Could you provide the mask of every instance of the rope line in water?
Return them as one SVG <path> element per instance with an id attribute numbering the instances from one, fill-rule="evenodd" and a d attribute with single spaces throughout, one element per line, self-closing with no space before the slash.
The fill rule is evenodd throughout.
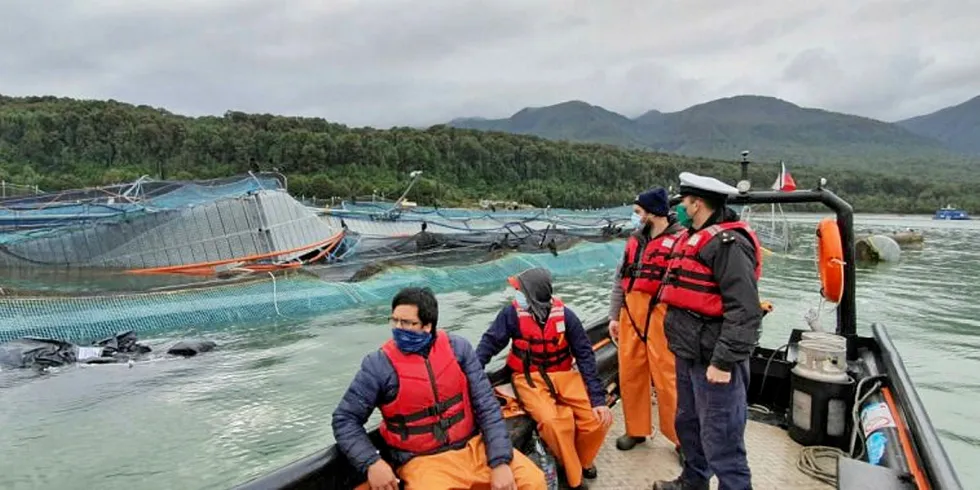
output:
<path id="1" fill-rule="evenodd" d="M 276 278 L 272 271 L 268 271 L 269 276 L 272 278 L 272 283 L 273 305 L 277 316 L 292 320 L 299 320 L 299 319 L 291 317 L 282 313 L 279 308 L 278 301 L 277 283 Z"/>

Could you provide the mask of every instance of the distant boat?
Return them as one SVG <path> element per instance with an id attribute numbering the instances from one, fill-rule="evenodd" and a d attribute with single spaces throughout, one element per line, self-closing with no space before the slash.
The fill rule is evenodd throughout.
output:
<path id="1" fill-rule="evenodd" d="M 936 211 L 933 220 L 969 220 L 971 219 L 965 211 L 960 209 L 955 208 L 950 205 L 946 205 L 946 206 Z"/>

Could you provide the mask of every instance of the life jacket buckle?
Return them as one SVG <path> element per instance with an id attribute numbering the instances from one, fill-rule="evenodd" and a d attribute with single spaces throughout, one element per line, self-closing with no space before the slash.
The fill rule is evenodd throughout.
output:
<path id="1" fill-rule="evenodd" d="M 448 440 L 448 432 L 450 425 L 449 420 L 444 418 L 440 418 L 433 426 L 433 434 L 436 439 L 444 442 Z"/>
<path id="2" fill-rule="evenodd" d="M 407 441 L 410 436 L 410 427 L 406 424 L 399 424 L 395 431 L 400 437 L 402 441 Z"/>
<path id="3" fill-rule="evenodd" d="M 633 278 L 637 277 L 637 268 L 635 264 L 630 263 L 625 265 L 621 273 L 623 277 L 629 277 Z"/>

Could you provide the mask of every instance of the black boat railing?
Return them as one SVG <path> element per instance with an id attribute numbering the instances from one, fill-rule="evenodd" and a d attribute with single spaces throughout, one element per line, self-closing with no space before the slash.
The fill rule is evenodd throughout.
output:
<path id="1" fill-rule="evenodd" d="M 837 224 L 840 232 L 844 264 L 844 289 L 842 298 L 837 309 L 837 334 L 847 337 L 856 336 L 856 309 L 855 282 L 856 278 L 855 257 L 854 213 L 851 205 L 831 191 L 821 186 L 811 190 L 783 191 L 760 191 L 742 192 L 728 198 L 728 203 L 736 205 L 767 204 L 790 204 L 821 203 L 835 212 Z M 854 360 L 856 353 L 848 348 L 848 358 Z M 671 199 L 671 206 L 676 205 L 680 200 L 677 196 Z"/>
<path id="2" fill-rule="evenodd" d="M 856 336 L 856 304 L 855 285 L 856 277 L 855 256 L 854 215 L 852 206 L 828 189 L 818 187 L 817 189 L 787 192 L 775 191 L 767 191 L 744 193 L 729 198 L 729 203 L 738 205 L 749 204 L 782 204 L 805 203 L 821 203 L 835 212 L 838 227 L 840 232 L 844 263 L 844 289 L 842 298 L 837 309 L 838 318 L 836 334 L 848 337 Z M 853 359 L 855 354 L 849 349 L 848 358 Z"/>

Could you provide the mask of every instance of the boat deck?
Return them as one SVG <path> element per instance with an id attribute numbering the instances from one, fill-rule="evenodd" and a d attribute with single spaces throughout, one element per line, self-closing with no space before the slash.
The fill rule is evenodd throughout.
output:
<path id="1" fill-rule="evenodd" d="M 659 434 L 629 451 L 619 451 L 615 445 L 616 438 L 625 432 L 621 403 L 614 406 L 615 421 L 597 458 L 596 465 L 599 477 L 595 480 L 586 480 L 590 489 L 624 490 L 629 489 L 650 489 L 655 481 L 673 479 L 680 474 L 681 468 L 672 444 Z M 802 446 L 791 440 L 785 431 L 777 427 L 750 420 L 746 432 L 747 450 L 754 488 L 763 490 L 778 489 L 825 490 L 832 487 L 801 473 L 796 466 Z M 712 478 L 711 489 L 718 489 L 717 479 Z M 656 421 L 656 407 L 653 412 Z"/>

